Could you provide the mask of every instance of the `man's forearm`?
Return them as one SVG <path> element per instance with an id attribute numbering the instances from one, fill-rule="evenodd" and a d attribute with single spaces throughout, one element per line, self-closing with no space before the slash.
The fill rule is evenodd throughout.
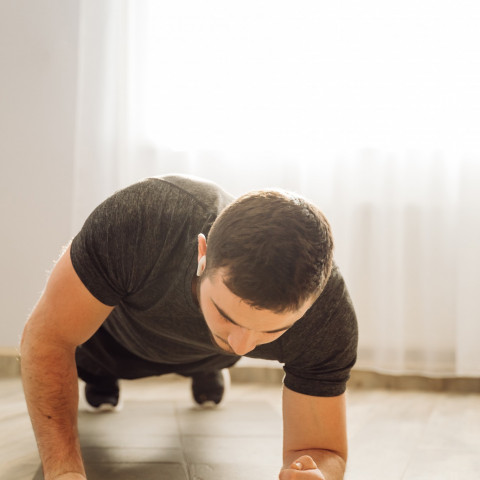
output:
<path id="1" fill-rule="evenodd" d="M 27 338 L 22 341 L 21 356 L 22 377 L 27 405 L 35 434 L 42 463 L 45 480 L 52 480 L 65 473 L 74 472 L 85 475 L 79 444 L 77 425 L 78 401 L 78 383 L 74 356 L 74 352 L 64 348 L 40 345 L 38 340 L 33 343 Z"/>
<path id="2" fill-rule="evenodd" d="M 309 450 L 290 451 L 284 453 L 284 464 L 283 468 L 286 469 L 299 458 L 305 455 L 309 456 L 313 459 L 324 476 L 326 480 L 342 480 L 344 477 L 346 466 L 346 461 L 338 454 L 328 450 L 313 449 Z"/>

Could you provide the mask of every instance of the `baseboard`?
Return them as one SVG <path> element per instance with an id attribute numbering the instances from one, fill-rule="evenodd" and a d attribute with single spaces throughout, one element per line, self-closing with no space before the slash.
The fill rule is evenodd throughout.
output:
<path id="1" fill-rule="evenodd" d="M 390 375 L 353 369 L 348 385 L 348 389 L 373 389 L 406 390 L 467 393 L 480 393 L 480 378 L 433 378 L 409 375 Z M 260 383 L 266 385 L 281 385 L 284 375 L 283 369 L 276 365 L 270 367 L 263 364 L 259 365 L 237 365 L 230 370 L 232 382 L 237 383 Z M 20 364 L 17 348 L 0 348 L 0 378 L 15 377 L 20 376 Z"/>
<path id="2" fill-rule="evenodd" d="M 480 393 L 480 378 L 476 377 L 465 377 L 433 378 L 416 375 L 393 375 L 367 371 L 357 370 L 353 369 L 348 385 L 349 389 L 372 389 L 405 390 L 428 391 L 441 392 L 464 393 Z"/>
<path id="3" fill-rule="evenodd" d="M 351 377 L 348 383 L 348 389 L 369 389 L 408 390 L 443 392 L 470 393 L 480 393 L 480 378 L 432 378 L 420 376 L 400 375 L 387 375 L 374 372 L 355 370 L 351 371 Z M 231 368 L 232 382 L 242 383 L 247 382 L 270 384 L 281 384 L 284 374 L 282 368 L 254 367 L 240 367 Z"/>
<path id="4" fill-rule="evenodd" d="M 18 350 L 14 347 L 0 347 L 0 378 L 15 377 L 20 375 L 20 363 L 18 354 Z"/>
<path id="5" fill-rule="evenodd" d="M 283 380 L 284 374 L 283 369 L 278 367 L 252 366 L 244 366 L 238 365 L 230 369 L 231 379 L 233 383 L 259 383 L 267 385 L 281 385 Z"/>

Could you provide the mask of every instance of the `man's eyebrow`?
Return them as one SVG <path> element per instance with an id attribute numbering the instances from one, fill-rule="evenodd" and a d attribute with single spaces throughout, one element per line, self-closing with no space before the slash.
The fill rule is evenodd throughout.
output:
<path id="1" fill-rule="evenodd" d="M 245 328 L 241 325 L 240 325 L 236 322 L 228 315 L 217 305 L 213 299 L 211 299 L 212 302 L 215 307 L 220 314 L 228 321 L 233 324 L 242 328 Z M 288 330 L 293 324 L 286 327 L 279 328 L 274 330 L 264 331 L 260 333 L 276 333 Z"/>

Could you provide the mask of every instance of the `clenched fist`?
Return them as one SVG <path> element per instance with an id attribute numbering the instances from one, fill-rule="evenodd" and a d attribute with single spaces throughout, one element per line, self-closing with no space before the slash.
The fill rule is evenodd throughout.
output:
<path id="1" fill-rule="evenodd" d="M 296 460 L 287 468 L 282 470 L 279 476 L 279 480 L 325 480 L 324 476 L 313 459 L 313 458 L 307 455 L 304 455 Z"/>

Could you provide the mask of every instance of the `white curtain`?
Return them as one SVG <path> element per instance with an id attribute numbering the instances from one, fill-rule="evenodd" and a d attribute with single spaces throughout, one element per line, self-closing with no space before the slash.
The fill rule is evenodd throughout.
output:
<path id="1" fill-rule="evenodd" d="M 176 172 L 207 177 L 237 195 L 254 188 L 276 186 L 298 191 L 319 205 L 330 219 L 336 240 L 336 258 L 346 278 L 357 311 L 360 325 L 359 368 L 402 374 L 415 373 L 433 376 L 480 376 L 480 295 L 480 28 L 480 5 L 473 1 L 406 1 L 399 4 L 373 0 L 336 2 L 270 0 L 237 2 L 181 0 L 177 1 L 81 0 L 81 10 L 73 233 L 77 231 L 91 209 L 116 189 L 147 176 Z"/>

